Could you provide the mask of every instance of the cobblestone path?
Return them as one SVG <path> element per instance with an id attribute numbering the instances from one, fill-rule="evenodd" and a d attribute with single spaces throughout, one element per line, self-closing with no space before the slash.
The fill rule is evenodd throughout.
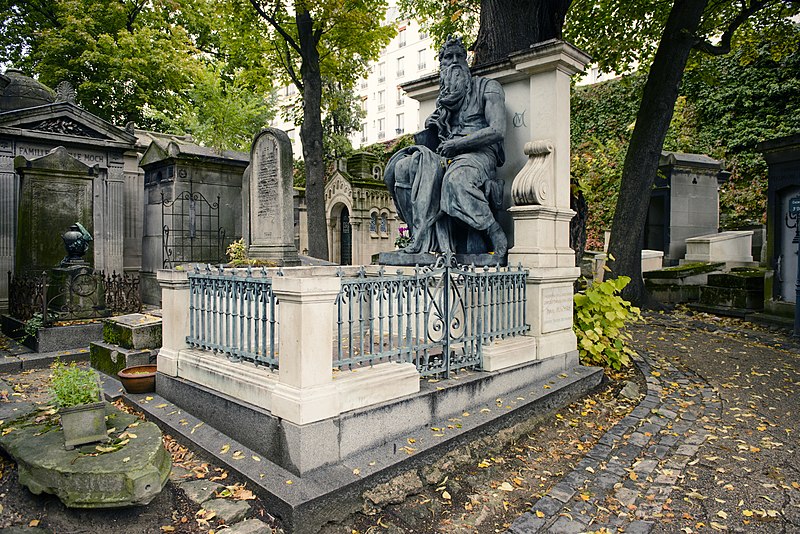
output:
<path id="1" fill-rule="evenodd" d="M 660 519 L 675 484 L 687 466 L 697 462 L 696 453 L 710 433 L 703 426 L 719 417 L 720 397 L 705 380 L 690 371 L 679 369 L 669 361 L 644 354 L 635 360 L 647 381 L 647 392 L 640 405 L 607 432 L 580 463 L 544 496 L 534 503 L 531 509 L 513 522 L 509 531 L 515 534 L 546 533 L 579 533 L 588 531 L 638 533 L 649 532 Z"/>

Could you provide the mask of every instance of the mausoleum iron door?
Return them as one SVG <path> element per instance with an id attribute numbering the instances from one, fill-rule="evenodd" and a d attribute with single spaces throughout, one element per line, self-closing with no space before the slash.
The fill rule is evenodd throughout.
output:
<path id="1" fill-rule="evenodd" d="M 220 196 L 218 195 L 215 202 L 211 203 L 199 192 L 189 190 L 179 193 L 173 201 L 166 200 L 163 192 L 161 196 L 162 216 L 163 268 L 171 268 L 178 264 L 191 262 L 216 264 L 224 262 L 224 252 L 225 230 L 220 225 L 220 215 L 219 210 Z"/>
<path id="2" fill-rule="evenodd" d="M 352 265 L 352 231 L 349 216 L 349 212 L 347 208 L 343 207 L 341 212 L 340 221 L 340 244 L 341 248 L 340 257 L 340 264 L 345 265 Z"/>

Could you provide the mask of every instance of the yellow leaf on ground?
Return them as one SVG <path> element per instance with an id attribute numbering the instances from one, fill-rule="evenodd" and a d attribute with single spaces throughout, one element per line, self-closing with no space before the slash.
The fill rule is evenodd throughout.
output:
<path id="1" fill-rule="evenodd" d="M 542 518 L 546 516 L 545 515 L 542 511 L 538 510 L 535 513 L 538 518 Z"/>
<path id="2" fill-rule="evenodd" d="M 509 492 L 514 491 L 514 487 L 510 484 L 508 482 L 504 482 L 497 488 L 501 490 Z"/>

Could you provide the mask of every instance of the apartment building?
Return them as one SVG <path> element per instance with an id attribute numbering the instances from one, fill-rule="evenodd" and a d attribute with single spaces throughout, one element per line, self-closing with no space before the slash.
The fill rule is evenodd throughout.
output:
<path id="1" fill-rule="evenodd" d="M 390 7 L 386 16 L 396 24 L 397 34 L 382 52 L 379 59 L 370 66 L 369 74 L 357 83 L 354 89 L 361 100 L 361 105 L 366 114 L 359 131 L 354 132 L 350 139 L 354 148 L 392 139 L 405 133 L 418 131 L 424 118 L 418 118 L 419 103 L 405 96 L 399 84 L 426 76 L 438 70 L 437 51 L 433 47 L 432 39 L 422 31 L 415 21 L 399 18 L 396 8 Z M 298 127 L 284 119 L 286 111 L 297 105 L 297 90 L 292 84 L 280 90 L 279 101 L 285 112 L 278 114 L 272 126 L 286 131 L 292 142 L 294 158 L 302 158 L 302 148 Z"/>

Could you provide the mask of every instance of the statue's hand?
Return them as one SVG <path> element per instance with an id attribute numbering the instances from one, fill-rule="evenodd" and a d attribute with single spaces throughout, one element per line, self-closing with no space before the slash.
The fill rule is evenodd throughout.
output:
<path id="1" fill-rule="evenodd" d="M 439 154 L 445 157 L 451 157 L 456 156 L 459 152 L 457 148 L 457 143 L 453 140 L 448 140 L 441 143 L 438 148 L 437 151 Z"/>

